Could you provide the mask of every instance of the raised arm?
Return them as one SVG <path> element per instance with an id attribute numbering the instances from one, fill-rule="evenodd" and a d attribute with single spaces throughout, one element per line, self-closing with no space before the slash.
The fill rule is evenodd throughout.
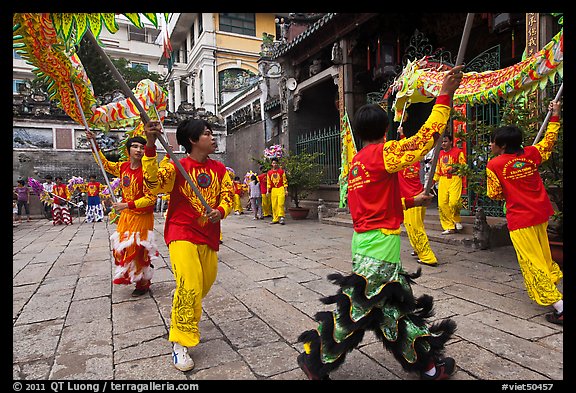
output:
<path id="1" fill-rule="evenodd" d="M 144 185 L 154 194 L 162 194 L 171 192 L 176 178 L 176 169 L 173 163 L 167 160 L 163 161 L 161 166 L 158 162 L 155 142 L 159 133 L 161 133 L 161 124 L 157 121 L 150 121 L 145 125 L 145 129 L 147 142 L 145 149 L 145 154 L 142 158 L 142 166 L 144 177 Z"/>
<path id="2" fill-rule="evenodd" d="M 384 149 L 387 154 L 385 154 L 385 162 L 386 170 L 391 174 L 409 166 L 413 163 L 422 159 L 433 147 L 435 142 L 443 133 L 449 119 L 453 96 L 455 91 L 459 86 L 463 75 L 461 71 L 463 66 L 457 66 L 446 73 L 444 80 L 435 104 L 430 115 L 424 124 L 416 134 L 409 138 L 403 138 L 399 140 L 393 140 L 386 142 Z"/>
<path id="3" fill-rule="evenodd" d="M 558 131 L 560 127 L 560 121 L 561 105 L 559 101 L 551 101 L 549 105 L 549 109 L 551 112 L 551 116 L 544 136 L 541 141 L 534 145 L 540 153 L 542 158 L 542 162 L 548 160 L 552 152 L 558 137 Z"/>

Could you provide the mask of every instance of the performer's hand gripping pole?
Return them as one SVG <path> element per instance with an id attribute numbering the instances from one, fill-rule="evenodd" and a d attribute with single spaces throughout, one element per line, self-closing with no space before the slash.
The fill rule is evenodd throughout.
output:
<path id="1" fill-rule="evenodd" d="M 547 125 L 551 116 L 552 111 L 550 110 L 549 110 L 545 118 L 533 143 L 533 145 L 537 144 L 540 139 L 542 134 L 546 128 Z M 554 99 L 555 102 L 558 102 L 562 94 L 563 88 L 563 82 L 560 86 L 558 91 Z"/>
<path id="2" fill-rule="evenodd" d="M 401 117 L 398 128 L 402 127 L 402 123 L 403 123 L 405 111 L 407 104 L 409 101 L 409 99 L 407 99 L 404 105 L 402 112 Z"/>

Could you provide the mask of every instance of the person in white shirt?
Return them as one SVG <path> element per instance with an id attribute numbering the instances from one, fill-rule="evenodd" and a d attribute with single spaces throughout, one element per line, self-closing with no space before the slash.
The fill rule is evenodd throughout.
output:
<path id="1" fill-rule="evenodd" d="M 251 180 L 249 183 L 249 196 L 252 209 L 254 213 L 254 220 L 263 219 L 262 206 L 262 197 L 260 185 L 258 179 L 258 178 L 255 174 L 251 176 Z"/>
<path id="2" fill-rule="evenodd" d="M 53 190 L 54 185 L 53 181 L 53 177 L 50 175 L 46 175 L 45 178 L 46 181 L 43 184 L 43 188 L 45 192 L 51 193 Z M 52 220 L 52 206 L 45 201 L 43 203 L 44 211 L 44 215 L 48 220 Z"/>

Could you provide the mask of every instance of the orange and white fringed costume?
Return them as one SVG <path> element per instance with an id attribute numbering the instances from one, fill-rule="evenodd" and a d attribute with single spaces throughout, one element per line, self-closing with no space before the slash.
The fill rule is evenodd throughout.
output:
<path id="1" fill-rule="evenodd" d="M 157 197 L 143 185 L 143 176 L 142 167 L 131 169 L 129 161 L 119 162 L 109 162 L 99 150 L 100 158 L 106 171 L 116 177 L 120 178 L 122 201 L 130 204 L 127 209 L 122 210 L 117 225 L 116 232 L 110 236 L 116 268 L 113 279 L 113 284 L 136 284 L 136 289 L 145 289 L 149 287 L 153 274 L 153 262 L 159 255 L 153 231 L 154 221 L 154 205 Z"/>
<path id="2" fill-rule="evenodd" d="M 72 217 L 67 202 L 70 198 L 71 194 L 66 184 L 60 183 L 54 185 L 52 191 L 54 201 L 52 209 L 53 225 L 62 225 L 60 224 L 71 225 L 72 223 Z"/>

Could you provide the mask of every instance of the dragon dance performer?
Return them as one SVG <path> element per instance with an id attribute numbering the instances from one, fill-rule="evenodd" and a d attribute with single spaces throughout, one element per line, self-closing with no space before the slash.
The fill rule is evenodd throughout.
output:
<path id="1" fill-rule="evenodd" d="M 142 162 L 146 141 L 142 136 L 131 137 L 126 142 L 129 160 L 116 162 L 108 161 L 100 149 L 93 133 L 87 130 L 86 137 L 93 140 L 104 168 L 107 172 L 120 179 L 120 186 L 122 197 L 122 202 L 113 203 L 113 207 L 120 215 L 115 233 L 110 236 L 113 247 L 116 268 L 113 283 L 125 285 L 135 284 L 135 288 L 131 295 L 135 297 L 143 295 L 149 291 L 153 274 L 153 262 L 159 255 L 153 230 L 154 224 L 154 217 L 153 213 L 156 196 L 144 184 Z"/>
<path id="2" fill-rule="evenodd" d="M 424 227 L 424 219 L 426 212 L 426 206 L 414 206 L 416 207 L 404 210 L 404 224 L 409 241 L 414 251 L 412 255 L 418 257 L 417 262 L 429 266 L 438 266 L 438 261 L 430 246 L 429 240 Z M 424 187 L 420 179 L 421 165 L 421 161 L 415 161 L 412 165 L 401 170 L 398 174 L 401 196 L 404 198 L 414 197 L 424 191 Z M 401 139 L 405 138 L 402 125 L 397 129 Z"/>
<path id="3" fill-rule="evenodd" d="M 270 194 L 272 216 L 272 220 L 270 224 L 275 224 L 279 223 L 283 225 L 285 224 L 285 198 L 288 193 L 288 184 L 286 175 L 284 170 L 280 167 L 278 158 L 275 157 L 271 159 L 272 168 L 267 173 L 267 193 Z"/>
<path id="4" fill-rule="evenodd" d="M 194 362 L 187 349 L 198 345 L 200 341 L 199 323 L 202 312 L 202 300 L 208 293 L 217 276 L 218 254 L 221 236 L 221 220 L 229 215 L 232 210 L 234 190 L 232 181 L 225 165 L 208 157 L 216 151 L 217 146 L 210 124 L 204 120 L 194 119 L 185 119 L 178 125 L 176 133 L 178 144 L 184 146 L 187 156 L 179 161 L 211 209 L 206 209 L 187 180 L 172 161 L 160 167 L 157 161 L 155 142 L 162 129 L 161 122 L 152 120 L 145 125 L 147 140 L 145 155 L 142 161 L 147 186 L 155 193 L 169 193 L 170 197 L 164 231 L 164 236 L 169 252 L 176 285 L 172 305 L 169 341 L 173 343 L 172 361 L 175 367 L 181 371 L 190 371 L 194 366 Z"/>
<path id="5" fill-rule="evenodd" d="M 81 192 L 85 192 L 87 196 L 86 223 L 98 222 L 102 222 L 104 215 L 100 194 L 100 192 L 106 189 L 106 185 L 99 183 L 96 179 L 96 175 L 90 175 L 88 183 L 83 183 L 75 185 L 75 188 Z"/>
<path id="6" fill-rule="evenodd" d="M 467 165 L 463 150 L 453 145 L 453 135 L 445 134 L 442 140 L 442 149 L 439 154 L 436 170 L 433 178 L 434 182 L 438 182 L 438 207 L 439 217 L 441 225 L 444 230 L 442 234 L 446 235 L 456 233 L 463 228 L 460 215 L 462 190 L 463 186 L 463 178 L 459 175 L 453 164 Z"/>
<path id="7" fill-rule="evenodd" d="M 71 193 L 66 184 L 64 184 L 61 176 L 57 176 L 55 179 L 56 184 L 54 184 L 51 194 L 54 196 L 53 207 L 52 206 L 53 225 L 62 225 L 60 224 L 70 225 L 73 223 L 71 214 L 67 203 L 71 196 Z"/>
<path id="8" fill-rule="evenodd" d="M 260 166 L 261 173 L 257 175 L 260 186 L 262 198 L 262 217 L 270 217 L 272 214 L 271 201 L 271 197 L 268 193 L 267 184 L 267 172 L 264 166 Z"/>
<path id="9" fill-rule="evenodd" d="M 560 102 L 552 101 L 549 106 L 551 116 L 543 139 L 535 145 L 522 147 L 523 133 L 521 129 L 511 125 L 497 128 L 492 136 L 491 151 L 496 156 L 487 162 L 487 195 L 492 199 L 506 201 L 506 218 L 511 240 L 515 250 L 529 297 L 538 304 L 544 306 L 553 306 L 554 312 L 546 315 L 547 321 L 556 324 L 563 324 L 563 296 L 556 285 L 564 275 L 556 262 L 552 260 L 547 232 L 548 222 L 554 211 L 537 167 L 549 158 L 557 141 L 560 124 Z"/>
<path id="10" fill-rule="evenodd" d="M 423 193 L 414 198 L 401 199 L 397 172 L 422 159 L 445 129 L 450 113 L 451 100 L 462 79 L 461 65 L 446 73 L 440 92 L 429 118 L 413 137 L 385 142 L 389 116 L 379 105 L 369 104 L 360 107 L 354 118 L 354 132 L 365 142 L 363 148 L 352 159 L 348 180 L 348 201 L 354 227 L 352 242 L 352 274 L 346 276 L 336 273 L 327 277 L 341 287 L 337 294 L 321 299 L 324 304 L 337 304 L 334 312 L 320 312 L 316 314 L 317 329 L 303 332 L 297 340 L 304 343 L 304 351 L 297 358 L 298 363 L 309 379 L 329 379 L 329 374 L 343 363 L 347 354 L 360 343 L 366 330 L 371 330 L 407 371 L 419 372 L 421 379 L 441 380 L 449 378 L 455 371 L 455 360 L 449 357 L 443 357 L 444 346 L 457 327 L 450 318 L 428 326 L 426 321 L 433 313 L 433 298 L 427 294 L 415 299 L 410 285 L 413 279 L 419 276 L 421 269 L 411 275 L 404 271 L 400 259 L 400 227 L 403 217 L 402 210 L 428 203 L 432 197 Z"/>
<path id="11" fill-rule="evenodd" d="M 244 195 L 248 189 L 248 186 L 240 181 L 240 177 L 235 175 L 233 182 L 234 187 L 234 191 L 233 206 L 234 214 L 238 215 L 243 214 L 243 208 L 242 204 L 241 199 Z"/>

